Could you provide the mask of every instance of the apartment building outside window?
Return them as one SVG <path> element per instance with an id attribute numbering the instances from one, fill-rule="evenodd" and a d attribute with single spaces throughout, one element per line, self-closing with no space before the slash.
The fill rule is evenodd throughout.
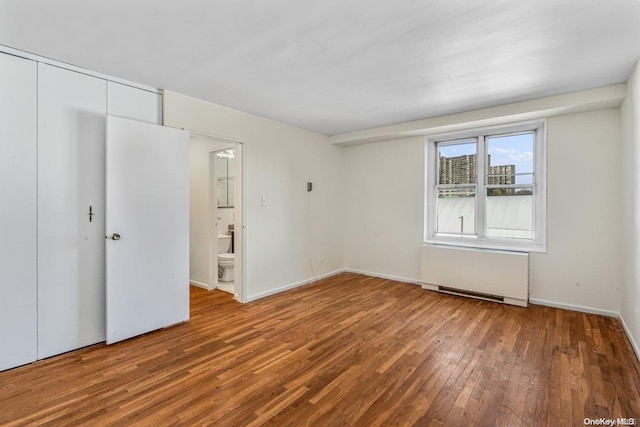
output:
<path id="1" fill-rule="evenodd" d="M 545 121 L 535 121 L 466 131 L 429 137 L 426 143 L 425 242 L 471 247 L 542 252 L 546 251 L 546 192 Z"/>

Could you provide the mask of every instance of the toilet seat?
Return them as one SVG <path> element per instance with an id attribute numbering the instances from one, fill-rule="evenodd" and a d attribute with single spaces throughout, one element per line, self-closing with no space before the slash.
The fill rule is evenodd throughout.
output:
<path id="1" fill-rule="evenodd" d="M 234 254 L 232 253 L 223 253 L 218 255 L 218 264 L 226 266 L 233 266 L 234 262 Z"/>

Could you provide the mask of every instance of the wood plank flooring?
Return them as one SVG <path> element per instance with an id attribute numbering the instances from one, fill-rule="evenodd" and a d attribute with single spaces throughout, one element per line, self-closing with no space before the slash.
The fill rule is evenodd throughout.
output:
<path id="1" fill-rule="evenodd" d="M 640 365 L 617 319 L 537 306 L 522 308 L 425 291 L 416 286 L 353 274 L 343 274 L 242 306 L 227 293 L 191 288 L 191 321 L 111 346 L 94 346 L 0 373 L 0 426 L 34 425 L 149 426 L 179 425 L 248 426 L 410 426 L 582 426 L 584 418 L 640 418 Z"/>

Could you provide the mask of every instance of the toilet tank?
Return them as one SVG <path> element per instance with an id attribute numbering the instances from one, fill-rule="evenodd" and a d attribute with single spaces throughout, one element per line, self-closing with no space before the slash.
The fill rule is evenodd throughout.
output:
<path id="1" fill-rule="evenodd" d="M 218 253 L 226 253 L 230 252 L 231 242 L 231 235 L 219 235 L 217 236 L 218 246 Z"/>

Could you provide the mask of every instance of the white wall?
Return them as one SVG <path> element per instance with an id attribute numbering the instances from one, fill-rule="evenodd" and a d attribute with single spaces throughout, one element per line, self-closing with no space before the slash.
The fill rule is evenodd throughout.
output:
<path id="1" fill-rule="evenodd" d="M 547 234 L 547 254 L 531 254 L 530 265 L 530 298 L 608 311 L 614 313 L 619 312 L 621 279 L 620 211 L 622 194 L 620 165 L 621 153 L 620 114 L 618 108 L 554 117 L 548 120 Z"/>
<path id="2" fill-rule="evenodd" d="M 344 199 L 342 189 L 344 185 L 344 148 L 328 144 L 328 138 L 322 135 L 170 92 L 164 92 L 164 125 L 245 141 L 246 173 L 245 189 L 246 205 L 246 231 L 247 299 L 252 299 L 304 283 L 318 277 L 344 268 Z M 313 181 L 313 192 L 306 192 L 306 181 Z M 260 201 L 264 195 L 268 206 L 261 206 Z"/>
<path id="3" fill-rule="evenodd" d="M 420 246 L 423 242 L 424 158 L 424 137 L 406 139 L 361 145 L 346 148 L 346 201 L 345 212 L 346 234 L 346 265 L 350 270 L 404 280 L 418 282 L 420 273 Z"/>
<path id="4" fill-rule="evenodd" d="M 623 242 L 622 259 L 623 267 L 622 272 L 621 317 L 628 333 L 634 342 L 635 350 L 640 359 L 640 213 L 640 70 L 640 65 L 637 65 L 627 84 L 627 96 L 621 108 L 622 114 L 623 144 L 623 163 L 622 167 L 623 173 L 622 185 L 624 198 L 622 200 L 622 226 Z"/>
<path id="5" fill-rule="evenodd" d="M 619 213 L 621 195 L 619 109 L 608 109 L 549 118 L 548 123 L 548 253 L 531 255 L 531 297 L 557 303 L 615 312 L 619 310 L 620 274 L 620 242 Z M 419 282 L 420 275 L 419 257 L 423 234 L 424 137 L 404 139 L 347 147 L 345 160 L 347 185 L 346 234 L 346 267 L 350 269 Z"/>
<path id="6" fill-rule="evenodd" d="M 218 234 L 229 235 L 229 225 L 234 224 L 234 219 L 235 215 L 234 212 L 235 208 L 219 208 L 217 216 L 218 224 Z"/>
<path id="7" fill-rule="evenodd" d="M 247 255 L 248 259 L 247 298 L 252 299 L 307 282 L 313 278 L 346 268 L 371 274 L 418 282 L 420 277 L 420 247 L 423 237 L 424 137 L 416 137 L 345 147 L 328 145 L 325 136 L 168 92 L 165 96 L 165 124 L 246 141 Z M 622 196 L 622 151 L 619 107 L 557 116 L 548 119 L 548 174 L 547 253 L 531 255 L 530 291 L 532 300 L 612 314 L 620 311 L 622 255 L 620 212 Z M 638 276 L 635 260 L 626 255 L 625 282 L 632 275 Z M 637 305 L 637 286 L 622 289 L 631 299 Z M 314 191 L 306 193 L 307 180 L 314 182 Z M 268 206 L 259 206 L 264 195 Z M 636 181 L 640 167 L 635 166 Z M 625 308 L 632 313 L 635 306 Z"/>
<path id="8" fill-rule="evenodd" d="M 210 197 L 211 193 L 210 186 L 210 167 L 209 152 L 229 146 L 230 144 L 192 135 L 190 139 L 189 150 L 190 211 L 190 280 L 202 286 L 212 289 L 213 285 L 209 283 L 209 270 L 212 257 L 209 238 L 210 228 Z"/>

